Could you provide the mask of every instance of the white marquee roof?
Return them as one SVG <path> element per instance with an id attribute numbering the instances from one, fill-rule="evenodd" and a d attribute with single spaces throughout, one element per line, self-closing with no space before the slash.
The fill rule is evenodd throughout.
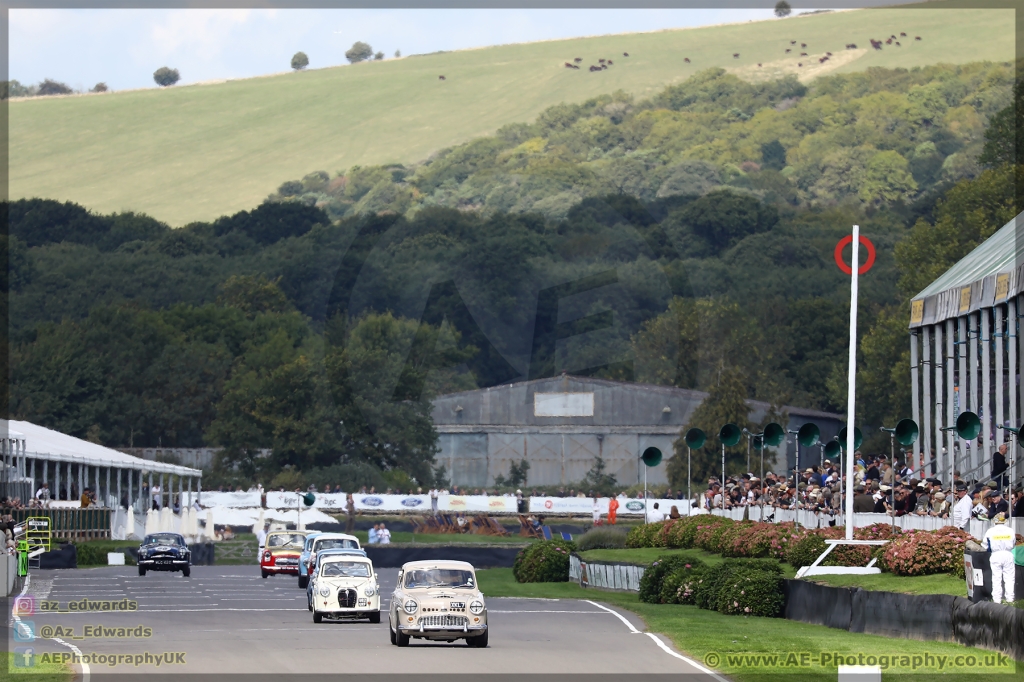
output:
<path id="1" fill-rule="evenodd" d="M 24 421 L 12 420 L 0 420 L 0 437 L 24 440 L 26 457 L 57 462 L 70 462 L 92 466 L 108 467 L 139 470 L 149 472 L 201 477 L 203 471 L 192 468 L 147 460 Z"/>

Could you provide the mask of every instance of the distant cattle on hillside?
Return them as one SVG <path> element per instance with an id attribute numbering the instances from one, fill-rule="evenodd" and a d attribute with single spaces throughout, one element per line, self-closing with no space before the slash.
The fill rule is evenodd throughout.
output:
<path id="1" fill-rule="evenodd" d="M 733 56 L 733 58 L 739 58 L 740 54 L 741 53 L 735 53 L 731 56 Z"/>
<path id="2" fill-rule="evenodd" d="M 443 81 L 447 79 L 446 78 L 444 75 L 440 75 L 438 79 Z"/>
<path id="3" fill-rule="evenodd" d="M 684 58 L 685 63 L 689 63 L 692 61 L 687 57 L 688 58 Z"/>
<path id="4" fill-rule="evenodd" d="M 582 62 L 582 58 L 576 57 L 573 61 L 577 63 L 578 63 Z"/>
<path id="5" fill-rule="evenodd" d="M 623 55 L 625 57 L 629 57 L 629 53 L 628 52 L 624 52 Z"/>

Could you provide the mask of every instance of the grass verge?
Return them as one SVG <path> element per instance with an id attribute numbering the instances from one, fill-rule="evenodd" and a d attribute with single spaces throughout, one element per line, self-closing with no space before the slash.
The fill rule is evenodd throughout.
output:
<path id="1" fill-rule="evenodd" d="M 23 654 L 18 660 L 19 652 L 13 651 L 0 651 L 0 679 L 30 679 L 34 682 L 70 682 L 74 676 L 73 671 L 69 665 L 48 661 L 44 662 L 37 657 L 33 660 L 31 666 L 17 665 L 16 663 L 24 663 Z"/>
<path id="2" fill-rule="evenodd" d="M 881 636 L 859 634 L 781 619 L 729 616 L 688 606 L 644 604 L 633 593 L 615 593 L 584 589 L 573 583 L 516 583 L 509 568 L 479 570 L 477 574 L 483 592 L 490 597 L 514 597 L 564 599 L 588 599 L 631 611 L 642 618 L 650 631 L 667 636 L 677 649 L 696 661 L 722 672 L 738 682 L 774 682 L 785 679 L 836 680 L 835 656 L 885 656 L 883 678 L 886 682 L 929 679 L 940 674 L 968 674 L 971 680 L 1000 680 L 1021 679 L 1014 662 L 991 652 L 944 642 L 895 641 Z M 957 666 L 956 656 L 974 657 L 975 663 L 972 667 L 963 658 Z"/>

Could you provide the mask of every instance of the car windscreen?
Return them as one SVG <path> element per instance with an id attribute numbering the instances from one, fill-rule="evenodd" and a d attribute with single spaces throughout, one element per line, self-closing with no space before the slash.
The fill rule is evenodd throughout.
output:
<path id="1" fill-rule="evenodd" d="M 324 539 L 317 541 L 314 545 L 313 551 L 319 551 L 333 549 L 358 549 L 358 543 L 350 539 L 334 538 L 336 539 Z"/>
<path id="2" fill-rule="evenodd" d="M 147 535 L 142 544 L 147 545 L 155 544 L 160 545 L 170 545 L 181 546 L 184 544 L 183 540 L 180 536 L 173 534 L 156 534 L 152 535 Z"/>
<path id="3" fill-rule="evenodd" d="M 323 565 L 321 572 L 321 577 L 362 577 L 367 578 L 371 576 L 369 564 L 365 562 L 347 561 L 333 561 Z"/>
<path id="4" fill-rule="evenodd" d="M 302 546 L 304 541 L 304 535 L 298 534 L 276 534 L 270 536 L 267 540 L 267 547 L 282 547 L 287 545 Z"/>
<path id="5" fill-rule="evenodd" d="M 405 587 L 412 588 L 440 587 L 445 588 L 476 588 L 473 571 L 458 569 L 435 569 L 412 569 L 407 572 L 405 578 Z"/>

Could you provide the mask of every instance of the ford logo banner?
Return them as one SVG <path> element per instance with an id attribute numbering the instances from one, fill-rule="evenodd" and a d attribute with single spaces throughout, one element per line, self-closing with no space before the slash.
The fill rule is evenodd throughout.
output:
<path id="1" fill-rule="evenodd" d="M 422 500 L 417 498 L 406 498 L 401 501 L 401 505 L 408 507 L 414 507 L 418 506 L 422 504 Z"/>
<path id="2" fill-rule="evenodd" d="M 636 512 L 644 510 L 644 503 L 637 501 L 630 501 L 625 504 L 625 506 L 628 510 Z"/>
<path id="3" fill-rule="evenodd" d="M 365 497 L 360 500 L 363 505 L 375 507 L 383 504 L 383 500 L 378 497 Z"/>

